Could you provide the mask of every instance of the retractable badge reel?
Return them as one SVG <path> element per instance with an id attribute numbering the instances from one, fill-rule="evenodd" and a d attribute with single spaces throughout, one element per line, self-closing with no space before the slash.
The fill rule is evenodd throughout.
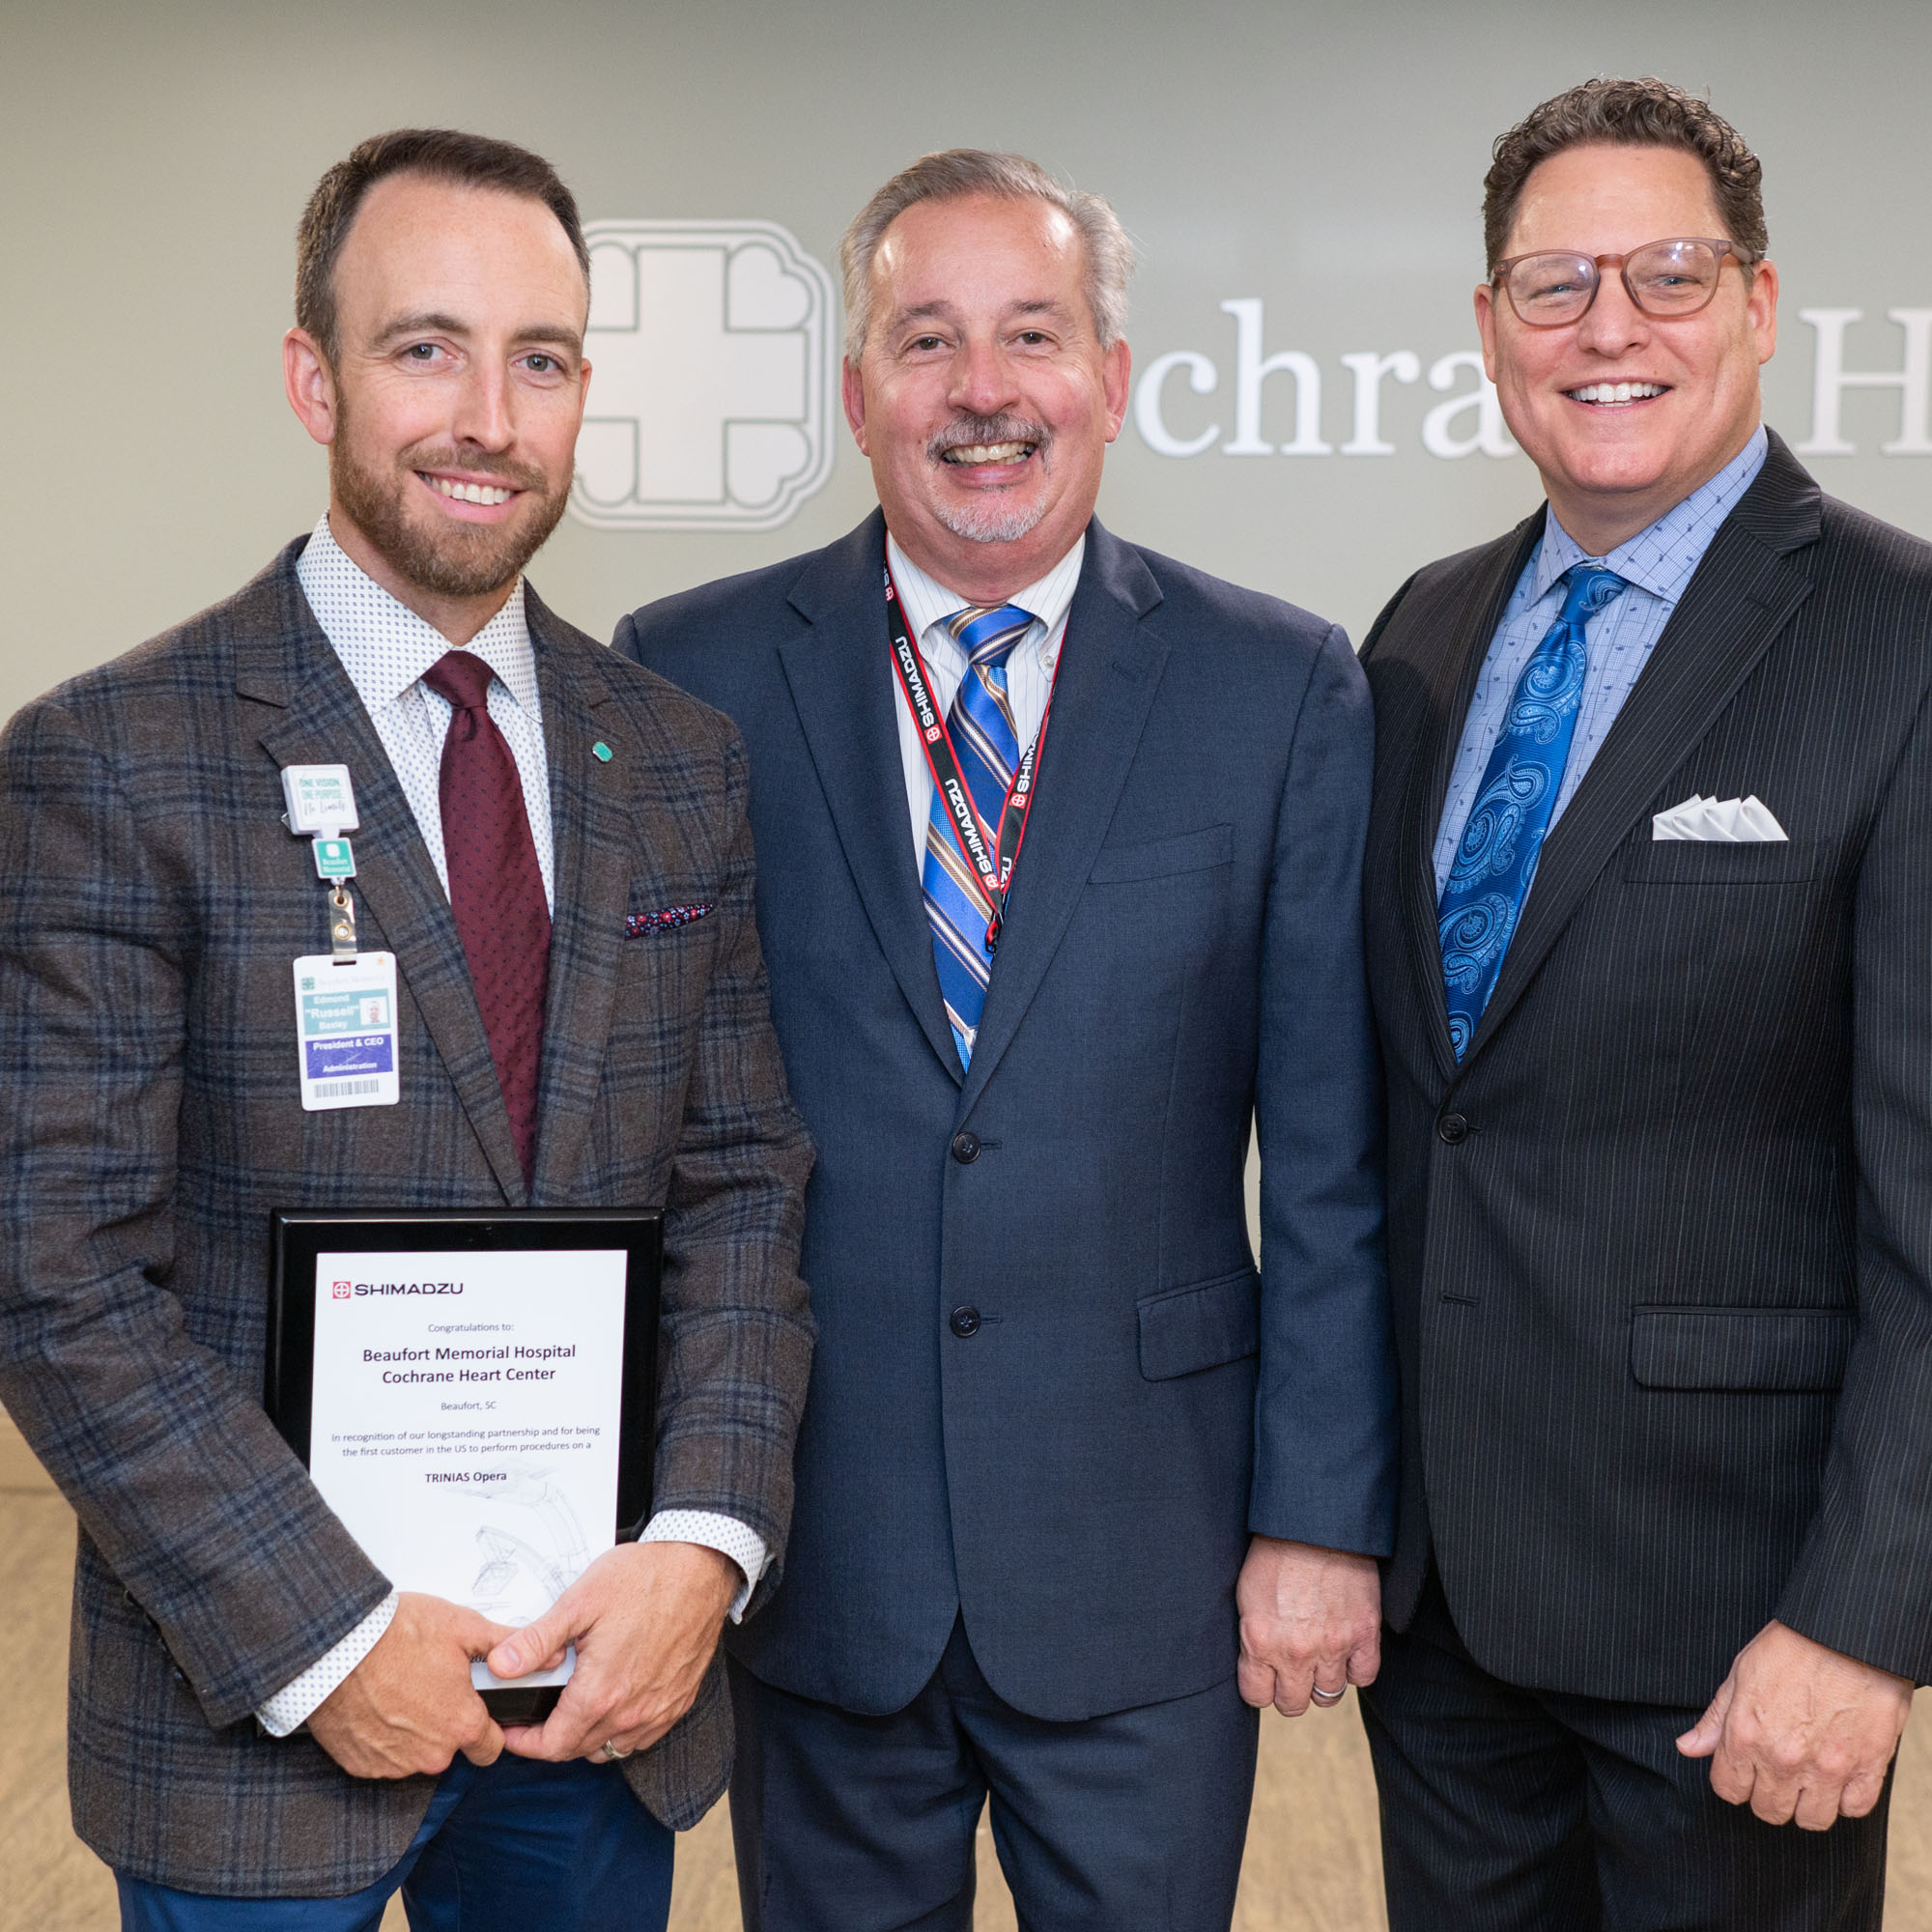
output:
<path id="1" fill-rule="evenodd" d="M 317 876 L 324 886 L 330 953 L 299 956 L 294 962 L 298 1065 L 302 1107 L 309 1111 L 397 1103 L 400 1096 L 396 1050 L 397 1009 L 394 954 L 358 951 L 354 899 L 347 883 L 356 874 L 353 847 L 346 834 L 359 828 L 348 767 L 336 765 L 290 765 L 281 772 L 289 831 L 310 838 Z"/>

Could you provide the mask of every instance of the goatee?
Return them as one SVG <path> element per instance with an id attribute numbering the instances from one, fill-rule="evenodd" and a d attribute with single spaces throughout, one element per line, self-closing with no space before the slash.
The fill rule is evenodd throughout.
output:
<path id="1" fill-rule="evenodd" d="M 346 418 L 329 453 L 332 493 L 370 544 L 402 579 L 427 593 L 447 597 L 475 597 L 509 588 L 558 524 L 567 505 L 568 488 L 553 492 L 542 470 L 504 459 L 424 444 L 404 452 L 386 473 L 364 465 L 356 455 Z M 515 519 L 502 525 L 466 525 L 451 519 L 435 526 L 407 514 L 406 503 L 415 471 L 454 470 L 497 478 L 506 486 L 526 493 L 527 507 Z"/>
<path id="2" fill-rule="evenodd" d="M 988 492 L 968 503 L 943 496 L 934 507 L 934 515 L 953 534 L 968 541 L 982 543 L 1011 543 L 1029 534 L 1043 519 L 1047 505 L 1037 495 L 1031 502 L 1013 503 L 1004 500 L 1004 493 Z M 947 451 L 964 446 L 1019 443 L 1032 445 L 1029 462 L 1048 467 L 1053 432 L 1044 424 L 1008 412 L 990 416 L 960 414 L 930 439 L 926 452 L 933 462 L 943 462 Z"/>

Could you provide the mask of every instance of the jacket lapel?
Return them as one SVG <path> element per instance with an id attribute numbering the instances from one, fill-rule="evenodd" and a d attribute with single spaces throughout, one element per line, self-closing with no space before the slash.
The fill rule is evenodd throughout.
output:
<path id="1" fill-rule="evenodd" d="M 1169 646 L 1147 634 L 1140 620 L 1162 600 L 1159 588 L 1139 555 L 1094 522 L 1088 527 L 1086 555 L 1066 628 L 1032 810 L 962 1099 L 962 1114 L 970 1109 L 1009 1045 L 1066 928 L 1116 809 L 1158 686 Z"/>
<path id="2" fill-rule="evenodd" d="M 907 818 L 883 597 L 884 515 L 876 513 L 847 538 L 815 556 L 789 595 L 812 628 L 780 645 L 781 662 L 843 853 L 880 948 L 923 1033 L 956 1082 L 964 1078 L 944 1009 Z"/>
<path id="3" fill-rule="evenodd" d="M 286 551 L 275 577 L 280 635 L 242 640 L 238 648 L 237 693 L 280 713 L 269 720 L 258 738 L 279 768 L 296 763 L 342 763 L 350 768 L 360 824 L 354 837 L 357 871 L 352 890 L 374 919 L 399 968 L 508 1205 L 523 1205 L 526 1195 L 498 1082 L 449 905 L 386 754 L 356 691 L 311 612 L 294 570 L 302 546 Z M 316 943 L 323 943 L 321 890 L 318 886 Z"/>
<path id="4" fill-rule="evenodd" d="M 1524 564 L 1543 531 L 1541 511 L 1480 557 L 1474 578 L 1454 601 L 1460 611 L 1448 648 L 1430 660 L 1435 677 L 1426 696 L 1424 722 L 1407 762 L 1407 787 L 1399 819 L 1403 855 L 1403 921 L 1431 1043 L 1444 1077 L 1454 1077 L 1457 1065 L 1448 1027 L 1437 918 L 1433 855 L 1448 785 L 1468 711 L 1491 640 Z"/>
<path id="5" fill-rule="evenodd" d="M 586 1142 L 610 1034 L 632 875 L 647 862 L 636 849 L 625 797 L 640 776 L 596 758 L 589 748 L 598 740 L 597 711 L 613 697 L 587 650 L 570 650 L 554 616 L 526 587 L 526 611 L 536 661 L 553 813 L 554 892 L 532 1199 L 567 1198 Z"/>
<path id="6" fill-rule="evenodd" d="M 1472 1061 L 1506 1019 L 1597 876 L 1673 771 L 1684 763 L 1813 588 L 1808 563 L 1795 553 L 1815 542 L 1822 527 L 1819 488 L 1774 433 L 1763 470 L 1717 533 L 1580 785 L 1546 843 L 1520 924 L 1464 1063 Z"/>

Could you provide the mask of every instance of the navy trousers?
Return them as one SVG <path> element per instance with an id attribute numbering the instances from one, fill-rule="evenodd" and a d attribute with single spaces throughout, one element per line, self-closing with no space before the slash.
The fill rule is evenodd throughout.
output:
<path id="1" fill-rule="evenodd" d="M 762 1683 L 733 1660 L 731 1677 L 739 1747 L 730 1796 L 745 1932 L 971 1932 L 977 1824 L 989 1795 L 993 1838 L 1024 1932 L 1225 1932 L 1231 1920 L 1253 1790 L 1258 1715 L 1240 1700 L 1234 1678 L 1192 1696 L 1068 1723 L 1033 1719 L 1005 1703 L 980 1675 L 962 1623 L 957 1623 L 937 1673 L 907 1709 L 869 1718 L 794 1696 Z"/>
<path id="2" fill-rule="evenodd" d="M 1708 1760 L 1684 1759 L 1673 1743 L 1702 1712 L 1524 1690 L 1493 1678 L 1468 1656 L 1433 1571 L 1408 1634 L 1384 1633 L 1381 1674 L 1360 1696 L 1378 1790 L 1390 1932 L 1876 1932 L 1882 1920 L 1889 1785 L 1874 1813 L 1817 1833 L 1767 1824 L 1711 1791 Z"/>
<path id="3" fill-rule="evenodd" d="M 399 1889 L 413 1932 L 665 1932 L 669 1906 L 675 1835 L 635 1799 L 616 1765 L 576 1761 L 561 1766 L 505 1755 L 482 1770 L 459 1757 L 440 1779 L 422 1827 L 400 1861 L 374 1885 L 337 1898 L 248 1899 L 188 1893 L 117 1875 L 124 1932 L 377 1932 L 387 1902 Z"/>

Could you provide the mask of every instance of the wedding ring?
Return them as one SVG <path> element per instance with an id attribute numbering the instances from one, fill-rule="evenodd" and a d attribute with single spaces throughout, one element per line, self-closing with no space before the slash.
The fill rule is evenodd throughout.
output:
<path id="1" fill-rule="evenodd" d="M 1324 1690 L 1318 1687 L 1313 1687 L 1310 1693 L 1312 1700 L 1324 1708 L 1336 1705 L 1343 1699 L 1346 1693 L 1346 1688 L 1330 1691 Z"/>
<path id="2" fill-rule="evenodd" d="M 613 1739 L 607 1739 L 601 1747 L 600 1754 L 608 1761 L 615 1762 L 627 1758 L 633 1751 L 616 1749 Z"/>

